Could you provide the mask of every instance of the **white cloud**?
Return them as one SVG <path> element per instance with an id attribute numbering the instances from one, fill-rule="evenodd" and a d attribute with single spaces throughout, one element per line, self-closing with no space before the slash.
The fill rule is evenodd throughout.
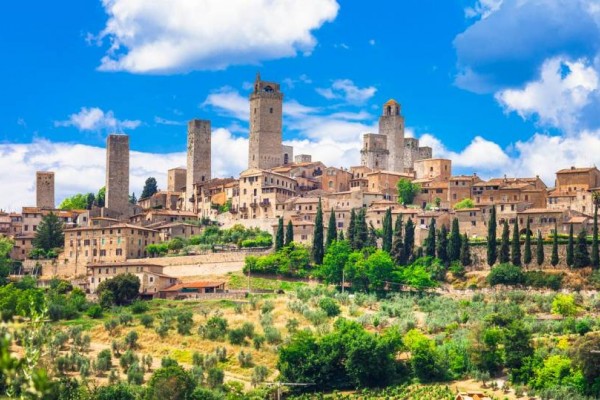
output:
<path id="1" fill-rule="evenodd" d="M 375 39 L 370 39 L 369 42 L 370 45 L 374 46 L 376 43 Z"/>
<path id="2" fill-rule="evenodd" d="M 105 27 L 99 37 L 109 39 L 111 47 L 101 62 L 100 69 L 106 71 L 118 71 L 123 70 L 135 73 L 167 73 L 194 70 L 223 69 L 231 65 L 257 64 L 262 61 L 311 53 L 317 42 L 312 32 L 336 18 L 339 6 L 336 0 L 229 0 L 225 2 L 218 0 L 191 1 L 187 0 L 157 0 L 151 1 L 129 0 L 101 0 L 104 8 L 109 17 Z"/>
<path id="3" fill-rule="evenodd" d="M 495 12 L 499 10 L 504 0 L 477 0 L 474 5 L 465 9 L 465 15 L 469 18 L 480 18 L 484 19 L 488 17 Z"/>
<path id="4" fill-rule="evenodd" d="M 536 115 L 542 124 L 561 128 L 570 131 L 578 124 L 580 113 L 591 101 L 591 95 L 598 90 L 599 77 L 597 71 L 585 60 L 570 61 L 560 58 L 553 58 L 545 62 L 542 67 L 539 80 L 527 83 L 522 89 L 510 89 L 498 92 L 495 97 L 507 112 L 515 111 L 524 119 Z"/>
<path id="5" fill-rule="evenodd" d="M 157 124 L 163 125 L 180 126 L 185 125 L 185 122 L 181 121 L 173 120 L 168 119 L 157 116 L 154 117 L 154 122 Z"/>
<path id="6" fill-rule="evenodd" d="M 118 132 L 122 132 L 125 129 L 135 129 L 141 125 L 141 121 L 137 120 L 118 120 L 114 115 L 113 111 L 110 110 L 106 112 L 99 108 L 95 107 L 82 107 L 80 111 L 69 116 L 68 120 L 62 121 L 55 121 L 55 126 L 61 127 L 67 127 L 71 126 L 76 128 L 81 131 L 93 131 L 110 130 Z"/>
<path id="7" fill-rule="evenodd" d="M 241 96 L 239 92 L 227 86 L 221 88 L 214 92 L 208 95 L 204 102 L 199 106 L 202 108 L 207 107 L 211 107 L 213 108 L 222 115 L 229 116 L 245 121 L 249 121 L 249 114 L 250 112 L 248 99 Z"/>
<path id="8" fill-rule="evenodd" d="M 329 100 L 336 99 L 342 99 L 347 102 L 353 104 L 362 104 L 372 98 L 376 92 L 376 88 L 372 86 L 360 88 L 355 85 L 352 80 L 346 79 L 338 79 L 340 80 L 335 80 L 329 88 L 317 88 L 316 91 L 322 96 Z"/>

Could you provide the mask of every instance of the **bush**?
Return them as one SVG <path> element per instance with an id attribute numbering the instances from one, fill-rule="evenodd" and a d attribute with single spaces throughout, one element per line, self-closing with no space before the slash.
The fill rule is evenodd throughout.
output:
<path id="1" fill-rule="evenodd" d="M 497 266 L 492 268 L 486 279 L 489 284 L 493 286 L 498 285 L 518 285 L 523 284 L 524 280 L 524 275 L 520 267 L 510 264 L 501 264 Z"/>
<path id="2" fill-rule="evenodd" d="M 102 318 L 103 314 L 103 308 L 98 304 L 94 304 L 90 306 L 86 312 L 87 316 L 93 319 L 97 319 Z"/>
<path id="3" fill-rule="evenodd" d="M 339 306 L 337 302 L 333 299 L 328 297 L 324 297 L 319 300 L 319 307 L 326 313 L 328 317 L 333 317 L 339 315 L 341 311 Z"/>
<path id="4" fill-rule="evenodd" d="M 139 300 L 135 300 L 130 307 L 130 309 L 133 314 L 141 314 L 146 312 L 149 311 L 149 306 L 147 302 L 145 301 Z"/>
<path id="5" fill-rule="evenodd" d="M 140 316 L 140 322 L 145 328 L 149 328 L 152 327 L 154 321 L 154 317 L 152 315 L 144 314 Z"/>
<path id="6" fill-rule="evenodd" d="M 162 367 L 155 372 L 148 383 L 146 400 L 162 400 L 166 399 L 173 400 L 183 400 L 191 398 L 192 393 L 195 387 L 195 383 L 189 373 L 179 366 Z"/>
<path id="7" fill-rule="evenodd" d="M 282 342 L 281 334 L 278 329 L 272 326 L 269 326 L 265 328 L 265 338 L 268 343 L 273 344 L 278 344 Z"/>
<path id="8" fill-rule="evenodd" d="M 193 325 L 193 315 L 191 311 L 183 311 L 178 314 L 177 319 L 177 330 L 180 335 L 188 335 L 191 333 L 191 329 Z"/>
<path id="9" fill-rule="evenodd" d="M 130 331 L 126 336 L 124 340 L 125 345 L 130 349 L 134 349 L 137 347 L 137 343 L 139 336 L 137 332 L 135 331 Z"/>
<path id="10" fill-rule="evenodd" d="M 256 386 L 264 382 L 268 376 L 268 368 L 262 365 L 258 366 L 254 367 L 252 374 L 251 382 L 253 386 Z"/>
<path id="11" fill-rule="evenodd" d="M 119 315 L 119 323 L 124 326 L 129 326 L 132 324 L 133 320 L 133 316 L 131 314 L 125 313 L 123 313 Z"/>
<path id="12" fill-rule="evenodd" d="M 224 373 L 222 369 L 216 368 L 212 368 L 208 370 L 207 377 L 207 385 L 211 388 L 218 388 L 222 386 L 224 381 Z"/>
<path id="13" fill-rule="evenodd" d="M 228 335 L 229 340 L 232 345 L 241 345 L 245 343 L 245 338 L 246 336 L 244 331 L 240 328 L 236 329 L 233 329 L 229 330 Z"/>
<path id="14" fill-rule="evenodd" d="M 199 334 L 204 338 L 211 340 L 222 340 L 227 333 L 228 323 L 226 319 L 216 316 L 214 316 L 209 319 L 205 325 L 199 328 Z"/>
<path id="15" fill-rule="evenodd" d="M 130 384 L 136 385 L 140 385 L 143 383 L 144 373 L 142 367 L 136 362 L 129 367 L 127 371 L 127 382 Z"/>
<path id="16" fill-rule="evenodd" d="M 128 304 L 139 295 L 140 281 L 138 277 L 132 274 L 129 273 L 125 274 L 120 274 L 110 279 L 101 282 L 96 291 L 101 301 L 100 303 L 105 307 L 109 307 L 113 305 L 124 305 Z"/>
<path id="17" fill-rule="evenodd" d="M 238 360 L 242 368 L 248 368 L 252 366 L 252 354 L 248 352 L 248 353 L 241 351 L 238 355 Z"/>
<path id="18" fill-rule="evenodd" d="M 548 288 L 554 290 L 558 290 L 561 288 L 564 275 L 562 274 L 552 274 L 541 271 L 528 271 L 524 273 L 524 285 L 537 288 Z"/>

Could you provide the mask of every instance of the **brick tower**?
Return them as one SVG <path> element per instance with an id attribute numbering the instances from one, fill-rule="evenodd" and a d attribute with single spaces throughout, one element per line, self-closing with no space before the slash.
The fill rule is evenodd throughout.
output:
<path id="1" fill-rule="evenodd" d="M 38 171 L 36 174 L 36 208 L 55 209 L 55 177 L 54 172 L 42 171 Z"/>
<path id="2" fill-rule="evenodd" d="M 129 207 L 129 136 L 118 134 L 110 134 L 107 139 L 106 181 L 105 207 L 123 215 L 127 214 Z"/>
<path id="3" fill-rule="evenodd" d="M 401 114 L 401 105 L 392 99 L 384 104 L 382 115 L 379 120 L 379 134 L 386 135 L 387 137 L 387 149 L 389 153 L 387 169 L 393 171 L 400 172 L 404 172 L 404 164 L 403 160 L 404 156 L 404 118 Z"/>
<path id="4" fill-rule="evenodd" d="M 252 168 L 267 169 L 282 165 L 282 112 L 283 94 L 278 83 L 262 81 L 259 74 L 257 74 L 254 89 L 250 96 L 250 121 L 249 152 L 248 167 Z"/>
<path id="5" fill-rule="evenodd" d="M 194 186 L 210 180 L 211 178 L 211 122 L 208 120 L 193 119 L 188 122 L 188 141 L 187 152 L 186 187 L 185 210 L 194 211 Z"/>

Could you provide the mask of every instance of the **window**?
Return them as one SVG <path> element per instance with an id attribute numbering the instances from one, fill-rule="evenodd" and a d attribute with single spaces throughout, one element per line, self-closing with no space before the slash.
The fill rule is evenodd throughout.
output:
<path id="1" fill-rule="evenodd" d="M 474 226 L 476 226 L 476 221 L 471 221 L 471 225 Z"/>
<path id="2" fill-rule="evenodd" d="M 273 112 L 273 108 L 270 108 L 269 111 L 272 115 Z"/>

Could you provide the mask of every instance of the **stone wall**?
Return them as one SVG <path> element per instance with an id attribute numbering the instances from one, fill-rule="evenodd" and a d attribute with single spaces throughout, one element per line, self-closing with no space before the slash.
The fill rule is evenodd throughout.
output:
<path id="1" fill-rule="evenodd" d="M 168 170 L 168 175 L 167 192 L 179 192 L 183 190 L 186 185 L 187 173 L 185 168 L 174 168 Z"/>
<path id="2" fill-rule="evenodd" d="M 476 268 L 489 268 L 487 261 L 487 249 L 486 245 L 479 245 L 475 246 L 471 246 L 471 252 L 474 263 L 472 264 Z M 551 264 L 552 246 L 551 244 L 544 244 L 544 256 L 545 261 L 541 268 L 554 268 Z M 559 259 L 559 263 L 556 268 L 567 268 L 566 261 L 566 244 L 559 244 L 558 249 Z M 532 261 L 529 266 L 530 268 L 537 269 L 538 267 L 536 259 L 537 255 L 537 247 L 534 239 L 532 243 L 531 249 L 532 253 Z M 524 250 L 524 245 L 521 245 L 521 255 L 523 258 Z M 500 246 L 498 246 L 498 251 L 500 250 Z"/>

